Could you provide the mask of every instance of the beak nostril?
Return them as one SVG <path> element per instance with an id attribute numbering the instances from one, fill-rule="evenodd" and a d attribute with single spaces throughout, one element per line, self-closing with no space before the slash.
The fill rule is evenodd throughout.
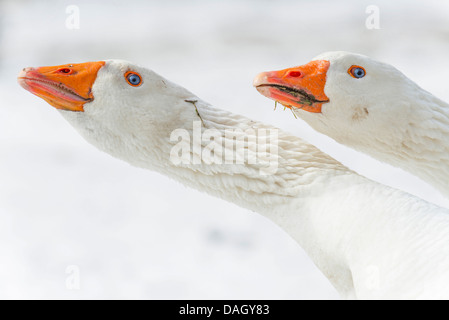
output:
<path id="1" fill-rule="evenodd" d="M 290 71 L 288 74 L 289 76 L 294 77 L 301 77 L 302 75 L 303 74 L 299 71 Z"/>
<path id="2" fill-rule="evenodd" d="M 72 69 L 68 68 L 63 68 L 56 70 L 60 73 L 66 74 L 70 74 L 72 73 Z"/>

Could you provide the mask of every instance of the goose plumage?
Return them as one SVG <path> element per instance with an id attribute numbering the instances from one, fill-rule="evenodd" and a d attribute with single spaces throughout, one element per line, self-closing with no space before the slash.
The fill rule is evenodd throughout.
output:
<path id="1" fill-rule="evenodd" d="M 449 105 L 420 87 L 393 66 L 359 54 L 340 51 L 321 54 L 305 65 L 281 70 L 261 73 L 254 79 L 254 84 L 262 94 L 292 109 L 296 116 L 304 120 L 314 129 L 353 149 L 363 152 L 377 159 L 412 173 L 441 191 L 445 196 L 449 196 Z M 313 103 L 309 100 L 304 100 L 303 95 L 326 97 L 323 103 Z M 304 93 L 288 93 L 288 88 Z M 286 88 L 281 93 L 278 88 Z"/>
<path id="2" fill-rule="evenodd" d="M 401 191 L 377 183 L 359 175 L 305 141 L 271 126 L 213 107 L 187 90 L 148 69 L 120 60 L 104 61 L 39 68 L 25 68 L 19 75 L 18 81 L 25 88 L 50 103 L 90 143 L 101 150 L 132 165 L 157 171 L 188 186 L 262 214 L 281 227 L 303 247 L 314 262 L 344 298 L 374 299 L 449 298 L 449 211 Z M 235 146 L 231 142 L 236 140 L 230 133 L 244 137 L 240 146 L 244 152 L 242 159 L 236 158 L 220 161 L 222 154 Z"/>

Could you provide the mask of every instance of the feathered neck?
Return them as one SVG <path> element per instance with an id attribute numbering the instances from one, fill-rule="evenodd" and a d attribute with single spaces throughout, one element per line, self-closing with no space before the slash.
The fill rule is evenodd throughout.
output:
<path id="1" fill-rule="evenodd" d="M 414 101 L 415 104 L 413 110 L 416 110 L 416 116 L 412 117 L 408 129 L 404 138 L 403 149 L 401 156 L 409 163 L 406 169 L 426 181 L 438 188 L 444 194 L 449 197 L 449 105 L 424 90 L 416 93 L 419 95 Z"/>
<path id="2" fill-rule="evenodd" d="M 369 144 L 356 148 L 381 160 L 404 169 L 417 176 L 440 190 L 444 195 L 449 196 L 449 105 L 426 91 L 417 87 L 405 100 L 393 102 L 405 106 L 400 124 L 395 128 L 391 128 L 392 133 L 389 137 L 382 139 L 376 139 L 377 143 Z M 383 128 L 381 130 L 388 130 Z"/>
<path id="3" fill-rule="evenodd" d="M 361 177 L 306 142 L 277 129 L 222 110 L 215 109 L 198 99 L 194 104 L 180 100 L 182 107 L 176 121 L 167 122 L 156 128 L 146 129 L 156 124 L 123 130 L 70 111 L 62 113 L 79 131 L 86 139 L 100 149 L 133 165 L 157 171 L 194 188 L 208 193 L 262 214 L 276 223 L 292 236 L 306 251 L 315 263 L 344 297 L 403 297 L 410 293 L 401 291 L 401 283 L 395 282 L 399 276 L 393 270 L 410 252 L 409 247 L 423 252 L 414 261 L 423 271 L 432 260 L 435 248 L 440 251 L 439 256 L 449 256 L 449 249 L 441 244 L 444 239 L 449 241 L 449 221 L 447 212 L 418 199 Z M 238 162 L 238 154 L 227 163 L 208 163 L 212 149 L 215 154 L 231 148 L 239 149 L 235 143 L 225 143 L 238 140 L 226 135 L 226 130 L 247 136 L 242 149 L 247 151 L 265 144 L 265 150 L 255 162 L 243 156 L 243 162 Z M 414 279 L 411 272 L 411 283 L 419 289 L 423 287 L 422 281 L 436 275 L 430 272 Z M 374 270 L 377 278 L 374 287 L 365 286 L 370 280 L 370 270 Z M 214 142 L 222 147 L 214 149 L 211 136 L 219 137 Z M 439 261 L 449 270 L 449 261 Z M 442 288 L 437 294 L 447 294 Z M 437 225 L 433 233 L 428 230 Z M 416 296 L 417 292 L 413 291 L 409 295 Z M 435 231 L 438 240 L 435 246 Z M 425 250 L 430 246 L 434 248 L 430 251 Z"/>
<path id="4" fill-rule="evenodd" d="M 269 211 L 279 203 L 293 197 L 297 197 L 305 190 L 312 187 L 315 182 L 337 175 L 354 174 L 349 169 L 311 145 L 274 127 L 253 121 L 242 116 L 233 114 L 223 110 L 216 109 L 196 98 L 195 103 L 183 102 L 183 110 L 188 110 L 183 114 L 177 114 L 181 120 L 169 122 L 149 130 L 155 124 L 144 124 L 140 127 L 113 128 L 86 117 L 79 113 L 63 112 L 64 116 L 72 123 L 87 140 L 102 150 L 136 166 L 158 171 L 192 187 L 215 195 L 230 201 L 236 202 L 245 207 L 259 212 Z"/>

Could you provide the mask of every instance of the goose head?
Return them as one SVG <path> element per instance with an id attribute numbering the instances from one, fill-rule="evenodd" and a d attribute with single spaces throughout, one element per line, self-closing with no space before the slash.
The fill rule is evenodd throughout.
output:
<path id="1" fill-rule="evenodd" d="M 407 133 L 413 124 L 422 120 L 423 110 L 413 103 L 421 89 L 393 66 L 383 63 L 362 55 L 346 52 L 329 52 L 319 55 L 307 64 L 297 67 L 276 71 L 259 73 L 254 81 L 254 85 L 261 94 L 280 103 L 293 110 L 296 115 L 308 123 L 311 127 L 341 143 L 384 159 L 390 156 L 392 150 L 399 148 L 407 138 Z"/>
<path id="2" fill-rule="evenodd" d="M 147 125 L 150 123 L 155 127 L 161 128 L 168 123 L 179 117 L 177 113 L 182 111 L 182 107 L 176 109 L 181 102 L 184 107 L 187 103 L 183 99 L 192 98 L 192 94 L 185 89 L 167 80 L 153 71 L 122 60 L 108 60 L 102 61 L 46 67 L 32 68 L 26 68 L 22 70 L 18 77 L 19 84 L 32 93 L 42 98 L 65 115 L 80 117 L 104 125 L 116 127 L 123 125 L 134 127 L 144 119 Z"/>
<path id="3" fill-rule="evenodd" d="M 26 68 L 21 71 L 18 77 L 19 84 L 32 93 L 40 97 L 57 109 L 79 132 L 86 139 L 97 147 L 120 158 L 128 160 L 140 157 L 132 157 L 128 154 L 137 150 L 151 153 L 153 145 L 159 143 L 158 137 L 170 137 L 171 130 L 184 126 L 190 119 L 194 120 L 198 117 L 193 104 L 185 101 L 195 100 L 195 96 L 182 87 L 164 78 L 153 71 L 122 60 L 108 60 L 102 61 L 46 67 L 32 68 Z"/>

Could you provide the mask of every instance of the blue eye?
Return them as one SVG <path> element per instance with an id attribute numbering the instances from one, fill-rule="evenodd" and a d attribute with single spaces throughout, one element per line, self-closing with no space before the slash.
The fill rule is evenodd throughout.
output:
<path id="1" fill-rule="evenodd" d="M 140 75 L 138 73 L 129 71 L 125 75 L 125 77 L 129 85 L 130 84 L 132 86 L 138 86 L 142 83 L 142 79 Z"/>
<path id="2" fill-rule="evenodd" d="M 357 79 L 362 78 L 366 75 L 366 72 L 364 68 L 359 66 L 352 66 L 348 71 L 349 74 L 353 77 Z"/>

